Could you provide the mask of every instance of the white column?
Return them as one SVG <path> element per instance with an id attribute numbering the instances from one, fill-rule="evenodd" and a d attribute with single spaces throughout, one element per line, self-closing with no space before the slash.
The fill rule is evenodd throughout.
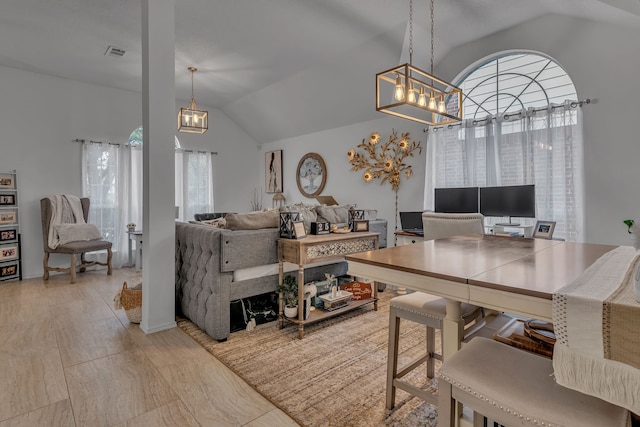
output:
<path id="1" fill-rule="evenodd" d="M 143 297 L 141 329 L 148 334 L 175 327 L 174 254 L 175 243 L 174 194 L 174 137 L 176 129 L 175 100 L 175 0 L 142 0 L 142 51 L 143 149 Z"/>

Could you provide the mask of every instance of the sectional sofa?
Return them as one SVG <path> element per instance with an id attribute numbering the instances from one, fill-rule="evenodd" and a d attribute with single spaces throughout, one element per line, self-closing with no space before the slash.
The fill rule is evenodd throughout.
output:
<path id="1" fill-rule="evenodd" d="M 277 238 L 280 230 L 276 227 L 253 229 L 234 229 L 218 228 L 205 223 L 192 222 L 192 223 L 176 222 L 175 278 L 177 313 L 188 318 L 215 340 L 226 340 L 230 333 L 230 301 L 275 291 L 278 280 Z M 347 263 L 343 261 L 315 266 L 305 269 L 305 282 L 324 279 L 326 273 L 339 276 L 347 273 Z M 380 247 L 386 246 L 387 220 L 371 220 L 370 231 L 380 232 Z M 288 265 L 292 271 L 296 266 Z"/>

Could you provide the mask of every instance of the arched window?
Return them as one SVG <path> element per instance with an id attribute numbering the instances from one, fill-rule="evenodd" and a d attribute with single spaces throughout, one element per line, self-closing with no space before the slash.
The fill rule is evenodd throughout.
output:
<path id="1" fill-rule="evenodd" d="M 481 187 L 532 184 L 536 185 L 536 216 L 538 220 L 556 221 L 555 236 L 574 241 L 582 240 L 582 169 L 581 156 L 582 144 L 579 103 L 573 82 L 561 66 L 552 59 L 540 54 L 519 52 L 497 53 L 472 67 L 459 78 L 457 84 L 463 91 L 463 121 L 459 124 L 442 127 L 432 127 L 428 130 L 427 159 L 427 172 L 425 180 L 425 209 L 433 209 L 433 188 L 477 186 Z M 517 219 L 521 224 L 535 225 L 535 219 Z M 486 223 L 505 222 L 505 218 L 487 218 Z"/>
<path id="2" fill-rule="evenodd" d="M 129 137 L 129 145 L 134 146 L 142 146 L 143 142 L 143 128 L 140 126 L 131 133 Z M 175 138 L 175 148 L 180 150 L 181 146 L 181 145 L 176 135 Z"/>
<path id="3" fill-rule="evenodd" d="M 577 100 L 577 95 L 573 82 L 563 69 L 552 59 L 534 53 L 513 53 L 496 56 L 486 61 L 473 69 L 460 79 L 459 86 L 463 92 L 463 119 L 484 119 L 487 115 L 498 116 L 510 113 L 517 113 L 528 108 L 539 108 L 554 104 L 561 104 L 566 100 Z"/>

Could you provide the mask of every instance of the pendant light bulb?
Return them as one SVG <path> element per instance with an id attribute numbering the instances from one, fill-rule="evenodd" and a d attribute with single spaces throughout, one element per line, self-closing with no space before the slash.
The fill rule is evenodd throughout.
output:
<path id="1" fill-rule="evenodd" d="M 438 112 L 441 113 L 445 113 L 446 111 L 446 107 L 444 99 L 444 95 L 440 95 L 440 100 L 438 106 Z"/>
<path id="2" fill-rule="evenodd" d="M 395 91 L 395 99 L 398 101 L 403 101 L 404 99 L 404 88 L 400 75 L 398 75 L 396 80 Z"/>
<path id="3" fill-rule="evenodd" d="M 420 88 L 420 92 L 418 100 L 418 105 L 421 107 L 426 107 L 427 103 L 426 99 L 426 95 L 424 91 L 424 87 L 421 86 Z"/>
<path id="4" fill-rule="evenodd" d="M 408 97 L 408 102 L 412 103 L 416 103 L 417 99 L 416 98 L 416 92 L 413 86 L 413 83 L 410 83 L 410 87 Z"/>
<path id="5" fill-rule="evenodd" d="M 433 91 L 431 91 L 428 105 L 428 109 L 432 110 L 436 110 L 437 106 Z"/>

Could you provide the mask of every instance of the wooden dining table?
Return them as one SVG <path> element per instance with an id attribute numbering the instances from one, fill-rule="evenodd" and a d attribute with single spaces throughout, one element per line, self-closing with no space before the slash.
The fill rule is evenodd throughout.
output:
<path id="1" fill-rule="evenodd" d="M 552 322 L 552 295 L 565 286 L 571 283 L 602 255 L 616 248 L 615 246 L 528 238 L 474 234 L 458 236 L 365 252 L 346 256 L 349 274 L 432 294 L 446 298 L 446 316 L 443 322 L 443 356 L 445 360 L 457 351 L 463 338 L 463 325 L 460 319 L 460 305 L 465 302 L 502 312 L 507 312 Z"/>

